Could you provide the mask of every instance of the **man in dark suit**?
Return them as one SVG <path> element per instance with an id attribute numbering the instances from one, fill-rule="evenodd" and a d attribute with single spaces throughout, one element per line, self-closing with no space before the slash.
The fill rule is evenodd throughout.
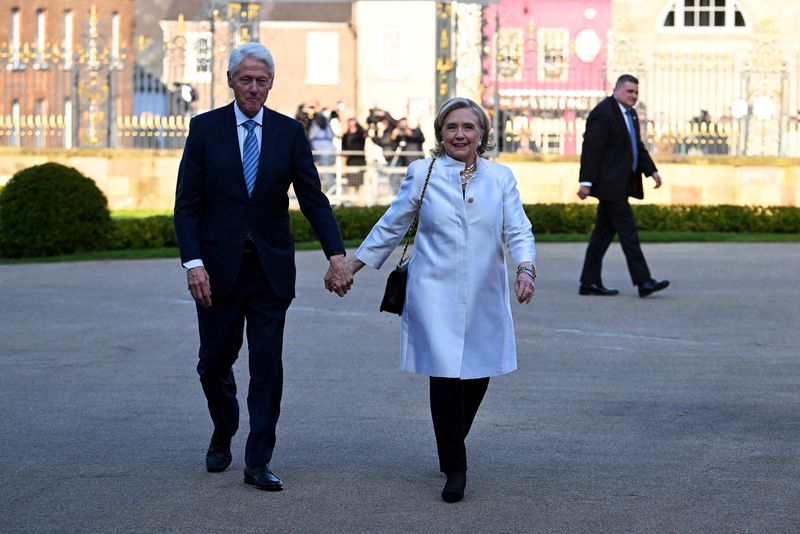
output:
<path id="1" fill-rule="evenodd" d="M 189 291 L 196 302 L 200 340 L 198 372 L 215 430 L 205 459 L 208 472 L 223 472 L 232 461 L 230 446 L 239 421 L 239 410 L 232 368 L 242 344 L 245 331 L 248 339 L 250 380 L 247 401 L 251 425 L 245 452 L 244 482 L 264 490 L 281 490 L 282 482 L 270 469 L 282 391 L 282 348 L 285 314 L 294 295 L 295 276 L 294 247 L 288 211 L 288 188 L 292 185 L 301 209 L 315 231 L 331 264 L 324 281 L 326 288 L 344 296 L 353 281 L 345 262 L 343 241 L 329 203 L 320 188 L 320 181 L 302 124 L 263 106 L 274 82 L 275 68 L 271 53 L 260 43 L 247 43 L 231 52 L 227 84 L 234 90 L 235 102 L 192 118 L 178 175 L 174 219 L 182 263 L 186 271 Z"/>
<path id="2" fill-rule="evenodd" d="M 616 295 L 620 291 L 603 286 L 601 275 L 602 259 L 615 234 L 619 236 L 633 284 L 637 286 L 641 298 L 668 287 L 668 280 L 653 280 L 641 249 L 635 219 L 627 197 L 643 199 L 642 173 L 653 177 L 656 189 L 661 186 L 662 180 L 648 152 L 641 141 L 638 118 L 633 108 L 638 101 L 638 79 L 625 73 L 617 80 L 612 96 L 605 98 L 591 112 L 587 120 L 580 163 L 580 187 L 577 194 L 582 199 L 592 195 L 599 200 L 595 225 L 588 245 L 581 275 L 579 293 L 583 295 Z"/>

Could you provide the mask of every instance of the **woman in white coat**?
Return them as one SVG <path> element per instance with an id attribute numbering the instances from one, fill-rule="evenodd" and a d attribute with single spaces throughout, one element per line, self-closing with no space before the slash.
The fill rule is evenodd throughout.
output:
<path id="1" fill-rule="evenodd" d="M 441 498 L 450 503 L 463 499 L 467 466 L 464 442 L 491 378 L 516 370 L 516 354 L 504 243 L 517 266 L 515 292 L 519 303 L 530 303 L 535 290 L 535 248 L 531 225 L 524 212 L 511 169 L 480 157 L 492 147 L 489 138 L 490 125 L 486 114 L 473 100 L 457 97 L 442 103 L 434 123 L 436 142 L 432 158 L 412 162 L 396 198 L 349 262 L 353 274 L 366 264 L 378 269 L 396 248 L 412 222 L 429 167 L 433 164 L 422 202 L 413 253 L 408 268 L 408 283 L 401 330 L 401 369 L 429 376 L 431 409 L 441 471 L 448 475 Z"/>

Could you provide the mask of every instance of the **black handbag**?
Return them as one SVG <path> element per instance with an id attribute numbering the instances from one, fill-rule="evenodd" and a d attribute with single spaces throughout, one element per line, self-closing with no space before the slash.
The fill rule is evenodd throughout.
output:
<path id="1" fill-rule="evenodd" d="M 405 259 L 405 255 L 410 241 L 411 235 L 415 232 L 419 217 L 420 208 L 423 200 L 428 183 L 435 160 L 434 156 L 430 164 L 425 181 L 422 188 L 414 219 L 405 236 L 405 243 L 401 257 L 397 265 L 388 276 L 384 295 L 380 307 L 381 312 L 387 312 L 402 315 L 406 295 L 406 291 L 408 271 L 408 263 Z"/>
<path id="2" fill-rule="evenodd" d="M 397 267 L 391 271 L 387 279 L 385 291 L 380 307 L 381 312 L 387 312 L 401 315 L 404 306 L 408 269 L 408 263 L 402 265 Z"/>

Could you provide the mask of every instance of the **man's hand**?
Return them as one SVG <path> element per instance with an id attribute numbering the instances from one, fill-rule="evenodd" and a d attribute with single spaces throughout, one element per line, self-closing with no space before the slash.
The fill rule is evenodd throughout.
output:
<path id="1" fill-rule="evenodd" d="M 658 172 L 654 172 L 652 176 L 655 182 L 655 187 L 653 188 L 657 189 L 660 188 L 662 184 L 662 180 Z"/>
<path id="2" fill-rule="evenodd" d="M 187 282 L 189 291 L 196 302 L 205 308 L 212 306 L 210 284 L 210 280 L 205 268 L 201 266 L 192 268 L 187 271 Z"/>
<path id="3" fill-rule="evenodd" d="M 591 188 L 587 186 L 580 186 L 580 187 L 577 193 L 577 196 L 582 200 L 584 199 L 590 194 Z"/>
<path id="4" fill-rule="evenodd" d="M 324 277 L 324 282 L 325 286 L 329 291 L 334 292 L 341 297 L 344 296 L 351 287 L 353 283 L 353 274 L 345 260 L 345 256 L 342 254 L 329 257 L 330 266 Z"/>

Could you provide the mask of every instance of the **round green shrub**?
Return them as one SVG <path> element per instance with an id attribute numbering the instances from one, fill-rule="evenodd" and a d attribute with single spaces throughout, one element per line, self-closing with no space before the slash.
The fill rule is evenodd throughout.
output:
<path id="1" fill-rule="evenodd" d="M 48 163 L 21 170 L 12 177 L 0 195 L 0 254 L 7 257 L 44 256 L 102 249 L 107 243 L 111 222 L 106 198 L 93 181 L 82 174 L 76 169 L 55 163 Z"/>

